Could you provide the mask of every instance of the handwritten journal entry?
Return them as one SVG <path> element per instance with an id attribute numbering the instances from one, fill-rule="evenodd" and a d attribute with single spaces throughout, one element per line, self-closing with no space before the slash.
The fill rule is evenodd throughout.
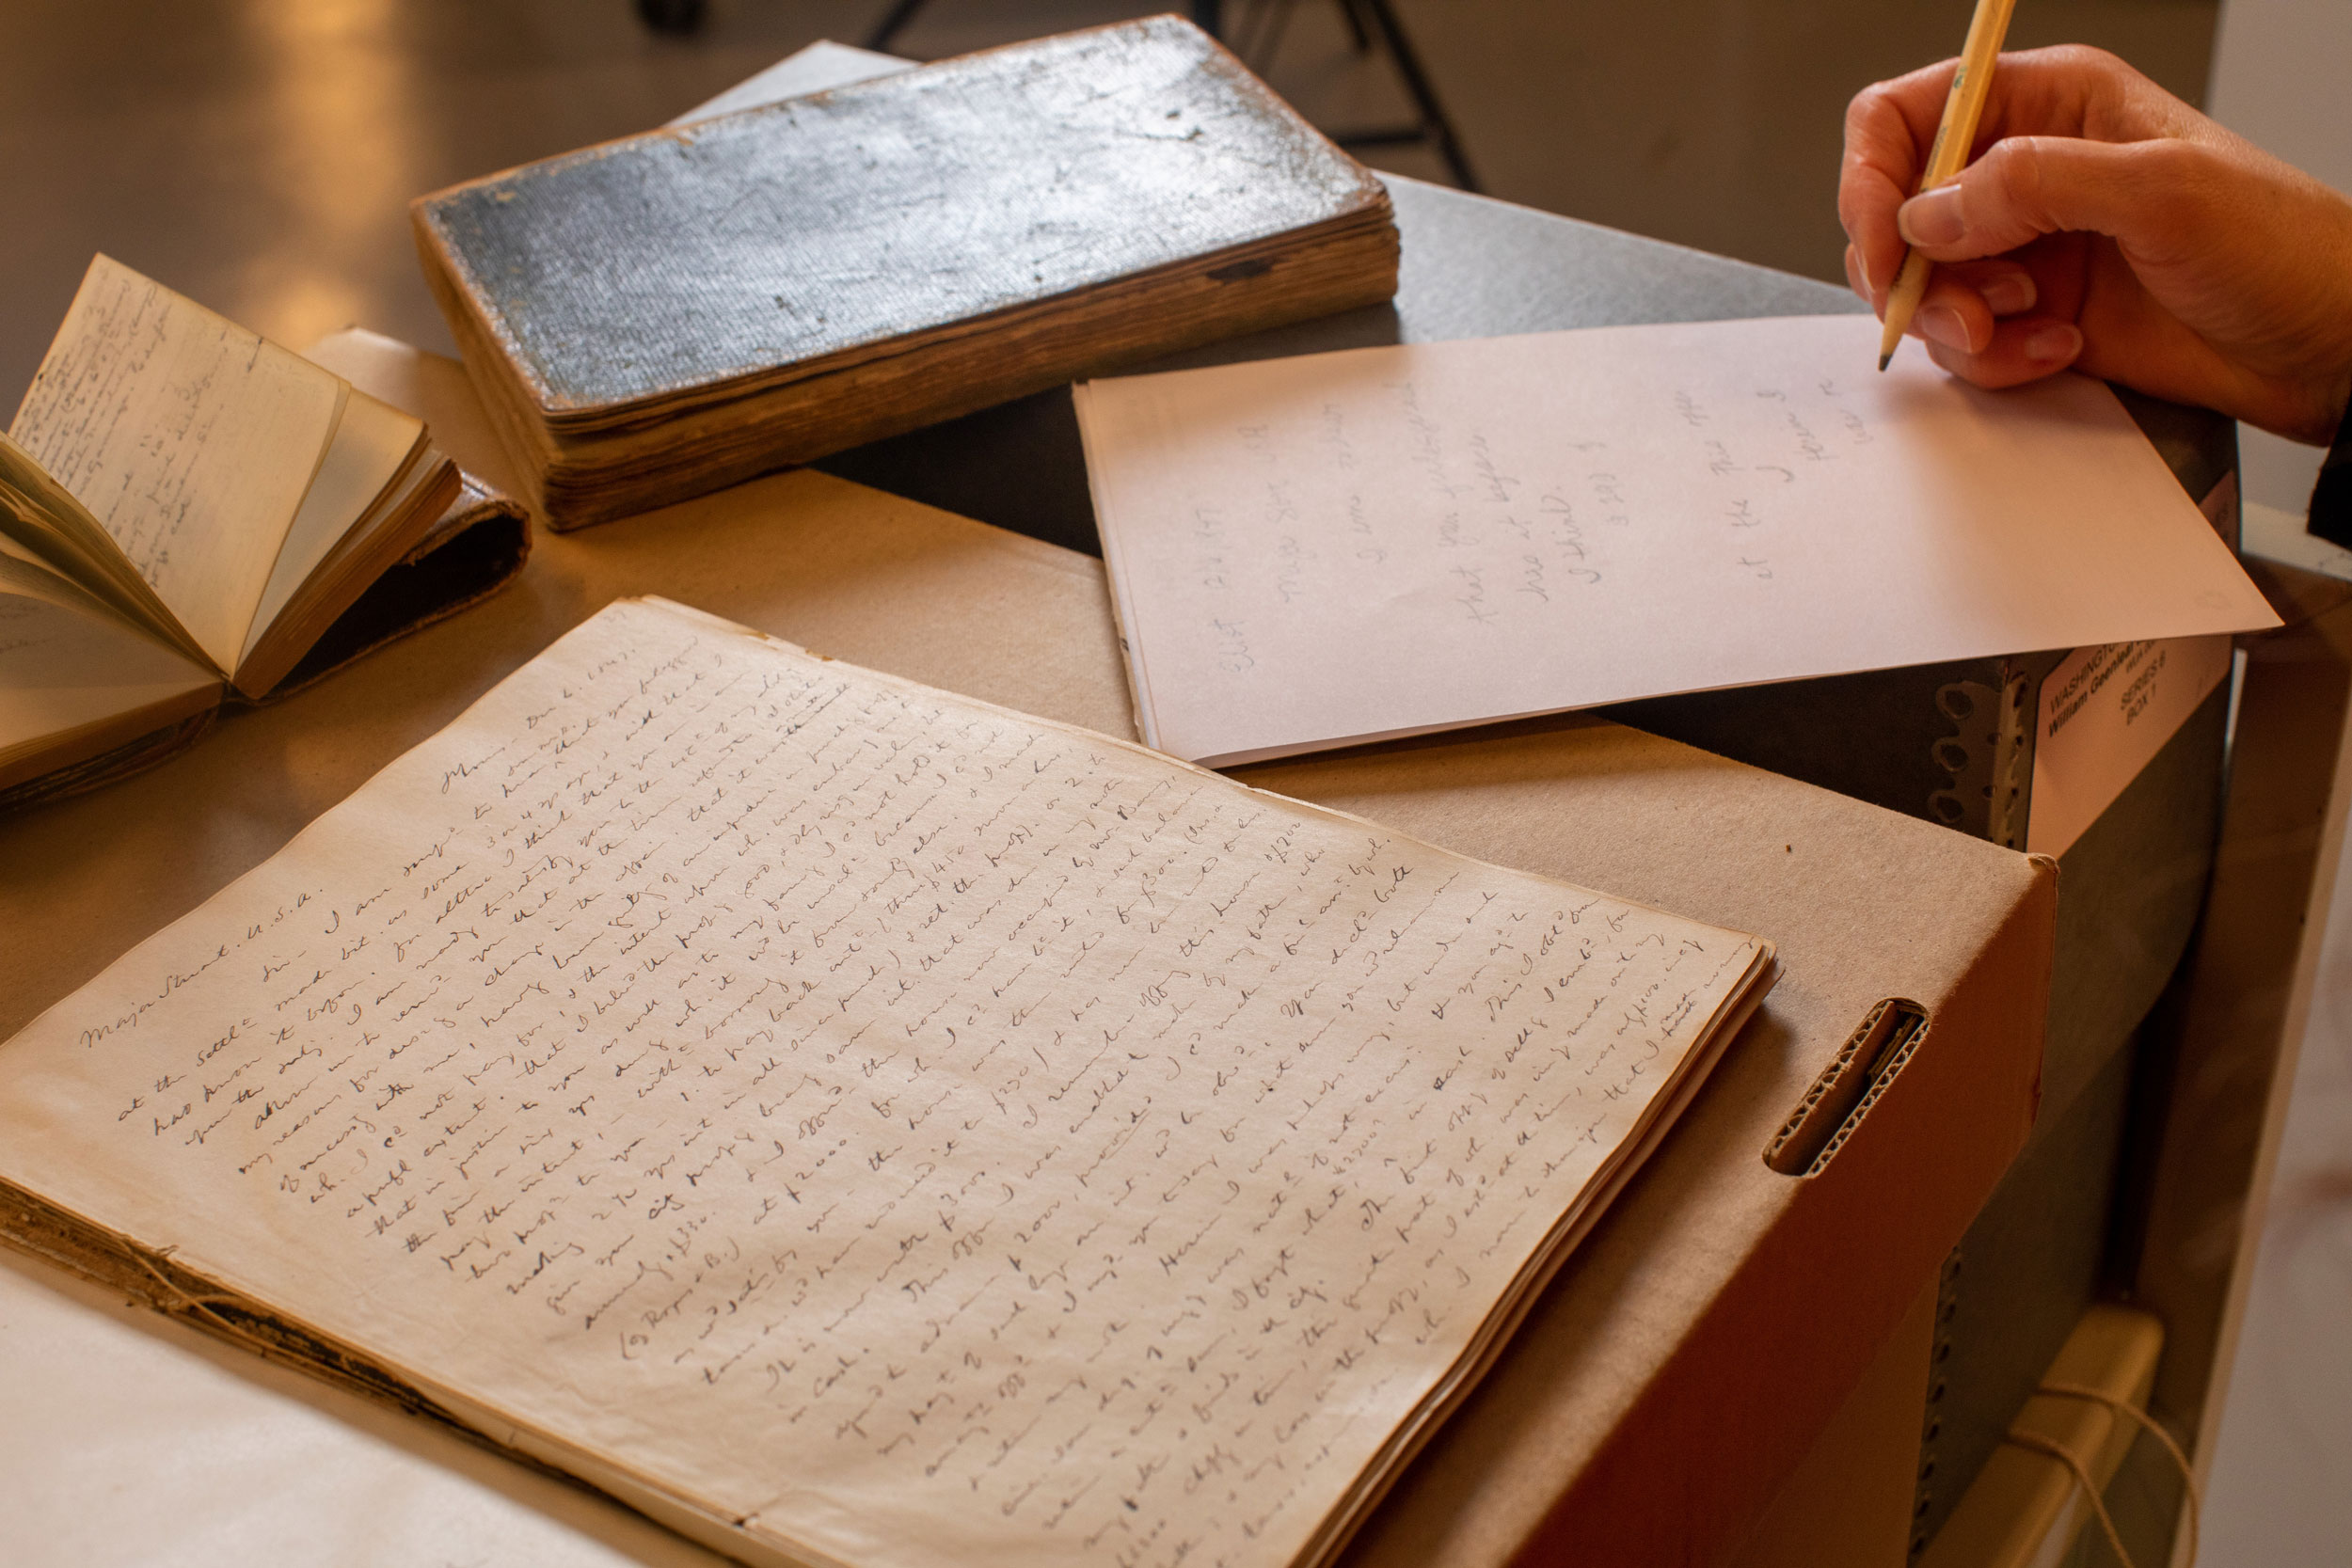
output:
<path id="1" fill-rule="evenodd" d="M 105 529 L 155 595 L 219 669 L 234 669 L 287 531 L 335 435 L 346 390 L 331 374 L 101 255 L 93 259 L 59 333 L 16 414 L 9 436 Z"/>
<path id="2" fill-rule="evenodd" d="M 1548 1270 L 1761 991 L 1771 950 L 1755 939 L 1470 860 L 1092 735 L 814 657 L 672 606 L 620 604 L 573 632 L 258 868 L 0 1048 L 0 1177 L 345 1342 L 455 1405 L 541 1436 L 543 1450 L 621 1473 L 789 1557 L 866 1564 L 1290 1563 L 1322 1556 Z"/>

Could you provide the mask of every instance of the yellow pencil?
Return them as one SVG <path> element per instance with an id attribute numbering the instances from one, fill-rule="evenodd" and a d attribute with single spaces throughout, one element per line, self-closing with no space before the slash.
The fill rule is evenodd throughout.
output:
<path id="1" fill-rule="evenodd" d="M 1947 95 L 1943 116 L 1918 186 L 1921 193 L 1955 178 L 1967 161 L 2015 0 L 1978 0 L 1959 65 Z M 1932 263 L 1916 250 L 1908 250 L 1887 303 L 1878 368 L 1883 372 L 1911 323 L 1923 295 Z"/>

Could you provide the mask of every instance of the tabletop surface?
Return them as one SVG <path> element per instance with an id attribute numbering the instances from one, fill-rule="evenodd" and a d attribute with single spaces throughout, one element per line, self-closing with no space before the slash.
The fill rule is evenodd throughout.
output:
<path id="1" fill-rule="evenodd" d="M 24 1483 L 0 1490 L 0 1538 L 47 1545 L 33 1560 L 651 1563 L 709 1560 L 701 1551 L 598 1498 L 482 1455 L 457 1440 L 272 1368 L 14 1256 L 0 1255 L 0 1378 L 11 1390 L 11 1419 L 0 1424 L 0 1461 Z M 375 766 L 387 712 L 403 727 L 430 726 L 590 606 L 581 594 L 617 580 L 727 609 L 725 546 L 690 550 L 627 523 L 540 547 L 601 556 L 593 572 L 534 570 L 498 601 L 339 677 L 342 691 L 235 719 L 179 764 L 94 798 L 0 824 L 0 895 L 21 930 L 43 929 L 40 981 L 0 986 L 0 1034 L 12 1030 L 120 949 L 264 856 Z M 1394 308 L 1361 310 L 1195 352 L 1160 368 L 1327 349 L 1609 324 L 1860 309 L 1857 301 L 1827 285 L 1409 181 L 1391 179 L 1406 261 Z M 821 466 L 834 475 L 1089 552 L 1095 545 L 1074 420 L 1064 389 L 840 455 Z M 461 644 L 482 657 L 468 678 L 420 699 L 413 675 Z M 1053 711 L 1051 672 L 1009 672 L 996 698 Z M 979 605 L 938 638 L 986 641 L 1009 606 Z M 151 811 L 187 829 L 119 835 L 109 823 Z M 55 874 L 66 864 L 81 895 L 62 895 Z M 1954 854 L 1993 853 L 1954 840 Z M 1070 631 L 1099 642 L 1104 626 Z"/>

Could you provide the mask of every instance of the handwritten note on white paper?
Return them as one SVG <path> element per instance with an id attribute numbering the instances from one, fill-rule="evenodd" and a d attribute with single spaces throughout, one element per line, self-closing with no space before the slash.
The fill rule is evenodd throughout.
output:
<path id="1" fill-rule="evenodd" d="M 820 1559 L 870 1565 L 1288 1563 L 1472 1341 L 1662 1102 L 1768 952 L 1757 940 L 1463 858 L 1104 739 L 799 654 L 670 607 L 618 605 L 573 633 L 244 879 L 0 1050 L 0 1173 L 460 1397 Z"/>
<path id="2" fill-rule="evenodd" d="M 2248 629 L 2278 624 L 2262 597 L 2106 387 L 2076 375 L 1997 394 L 1970 389 L 1912 356 L 1877 373 L 1874 322 L 1841 316 L 1611 328 L 1353 351 L 1086 384 L 1077 398 L 1100 529 L 1147 740 L 1180 756 L 1216 764 L 1656 695 L 1992 655 Z"/>

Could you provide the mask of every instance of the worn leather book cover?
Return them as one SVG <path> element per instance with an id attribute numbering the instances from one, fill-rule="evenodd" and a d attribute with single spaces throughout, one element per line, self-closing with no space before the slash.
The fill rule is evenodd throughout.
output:
<path id="1" fill-rule="evenodd" d="M 1178 348 L 1389 298 L 1396 287 L 1397 238 L 1387 191 L 1198 27 L 1163 16 L 1014 45 L 547 160 L 420 198 L 411 211 L 424 269 L 506 441 L 555 528 L 617 516 Z"/>

